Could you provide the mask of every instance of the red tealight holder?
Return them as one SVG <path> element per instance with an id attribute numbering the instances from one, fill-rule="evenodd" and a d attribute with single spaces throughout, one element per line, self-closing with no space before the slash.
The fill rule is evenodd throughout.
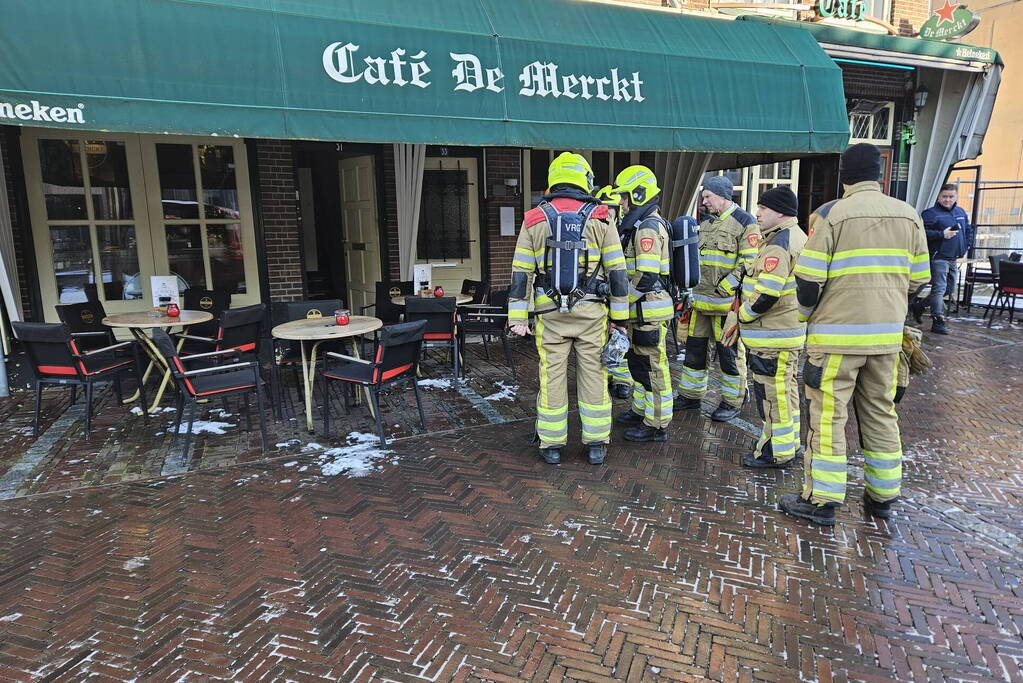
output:
<path id="1" fill-rule="evenodd" d="M 443 297 L 444 295 L 444 291 L 442 286 L 438 285 L 435 289 L 434 292 L 434 296 L 437 297 Z"/>
<path id="2" fill-rule="evenodd" d="M 180 309 L 177 304 L 172 302 L 173 303 L 168 304 L 166 310 L 166 315 L 169 317 L 180 317 Z"/>
<path id="3" fill-rule="evenodd" d="M 348 325 L 350 322 L 350 316 L 348 310 L 336 310 L 335 313 L 335 321 L 337 325 Z"/>

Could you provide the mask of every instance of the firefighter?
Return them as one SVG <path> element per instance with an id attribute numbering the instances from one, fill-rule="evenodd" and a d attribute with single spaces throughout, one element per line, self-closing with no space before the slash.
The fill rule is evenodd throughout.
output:
<path id="1" fill-rule="evenodd" d="M 551 464 L 559 464 L 568 433 L 567 367 L 570 351 L 575 350 L 577 398 L 583 440 L 590 464 L 600 464 L 605 460 L 611 429 L 612 407 L 600 355 L 607 336 L 607 319 L 624 323 L 628 317 L 628 282 L 624 256 L 617 231 L 609 221 L 607 208 L 593 197 L 593 175 L 588 163 L 582 155 L 564 152 L 551 162 L 548 173 L 549 192 L 538 207 L 527 212 L 520 230 L 512 266 L 512 278 L 509 293 L 509 322 L 512 332 L 521 336 L 529 334 L 528 313 L 531 292 L 536 317 L 535 337 L 539 356 L 539 384 L 536 429 L 542 459 Z"/>
<path id="2" fill-rule="evenodd" d="M 619 399 L 629 399 L 632 395 L 632 378 L 629 372 L 627 360 L 623 359 L 621 363 L 610 369 L 609 378 L 609 388 L 612 398 Z M 618 229 L 621 222 L 621 195 L 612 191 L 612 185 L 605 185 L 593 195 L 608 207 L 609 219 L 613 226 Z"/>
<path id="3" fill-rule="evenodd" d="M 711 415 L 712 420 L 725 421 L 737 416 L 745 398 L 745 370 L 738 365 L 736 348 L 721 346 L 722 325 L 736 297 L 744 270 L 751 267 L 757 253 L 760 235 L 756 220 L 732 202 L 733 188 L 731 181 L 723 176 L 713 176 L 705 182 L 701 197 L 702 206 L 711 215 L 700 226 L 699 239 L 701 275 L 699 284 L 694 289 L 679 394 L 674 403 L 674 410 L 698 410 L 708 385 L 708 353 L 711 338 L 717 343 L 717 356 L 721 372 L 721 401 Z"/>
<path id="4" fill-rule="evenodd" d="M 745 466 L 755 468 L 777 468 L 790 466 L 800 446 L 800 417 L 799 390 L 796 377 L 799 356 L 805 341 L 805 324 L 798 319 L 795 280 L 792 270 L 807 238 L 796 222 L 798 205 L 796 195 L 785 185 L 765 191 L 759 198 L 756 217 L 762 235 L 757 256 L 751 270 L 745 274 L 742 284 L 742 305 L 734 316 L 738 326 L 738 333 L 747 350 L 747 364 L 753 376 L 753 389 L 759 415 L 763 421 L 762 432 L 753 452 L 745 455 L 742 462 Z"/>
<path id="5" fill-rule="evenodd" d="M 900 495 L 902 449 L 894 401 L 909 293 L 929 280 L 928 248 L 922 221 L 910 205 L 885 195 L 880 189 L 881 159 L 878 147 L 863 142 L 849 147 L 841 157 L 839 174 L 844 196 L 818 218 L 794 269 L 800 315 L 808 319 L 807 334 L 808 358 L 803 374 L 809 408 L 808 443 L 804 459 L 805 481 L 802 495 L 790 494 L 780 497 L 779 508 L 788 514 L 823 525 L 835 524 L 835 509 L 845 501 L 847 472 L 845 430 L 850 402 L 856 415 L 864 466 L 865 490 L 864 503 L 868 513 L 881 518 L 891 517 L 891 505 Z"/>
<path id="6" fill-rule="evenodd" d="M 618 173 L 613 191 L 621 196 L 623 215 L 620 230 L 630 282 L 629 297 L 629 332 L 631 345 L 627 356 L 629 371 L 633 380 L 632 409 L 618 416 L 618 421 L 630 426 L 622 435 L 628 441 L 667 441 L 666 428 L 673 415 L 673 397 L 665 344 L 667 329 L 666 322 L 673 319 L 673 300 L 666 286 L 669 275 L 670 239 L 667 224 L 658 212 L 659 203 L 656 199 L 660 192 L 653 172 L 645 166 L 634 165 Z"/>

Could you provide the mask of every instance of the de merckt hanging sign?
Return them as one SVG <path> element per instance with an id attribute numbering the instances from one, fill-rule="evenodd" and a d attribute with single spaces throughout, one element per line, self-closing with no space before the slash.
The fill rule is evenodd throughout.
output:
<path id="1" fill-rule="evenodd" d="M 978 24 L 980 20 L 980 14 L 968 9 L 966 5 L 954 3 L 949 0 L 944 0 L 944 5 L 935 11 L 931 17 L 921 25 L 919 32 L 921 38 L 937 40 L 947 40 L 963 36 L 971 32 Z"/>
<path id="2" fill-rule="evenodd" d="M 338 41 L 327 45 L 322 54 L 323 69 L 332 80 L 344 84 L 364 83 L 371 86 L 402 88 L 410 86 L 415 88 L 448 87 L 455 92 L 501 93 L 505 91 L 504 75 L 500 67 L 483 64 L 478 55 L 448 52 L 449 61 L 439 73 L 431 66 L 426 52 L 396 48 L 384 56 L 362 55 L 360 45 Z M 518 74 L 518 95 L 525 97 L 542 97 L 621 102 L 638 104 L 645 101 L 641 87 L 645 84 L 638 71 L 629 73 L 612 66 L 606 73 L 563 73 L 557 63 L 536 60 L 523 66 Z M 445 85 L 435 84 L 438 76 L 445 77 L 449 68 L 450 78 Z"/>

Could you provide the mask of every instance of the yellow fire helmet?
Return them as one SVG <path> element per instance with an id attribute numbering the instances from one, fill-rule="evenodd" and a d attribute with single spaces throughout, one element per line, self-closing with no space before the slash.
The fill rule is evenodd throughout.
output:
<path id="1" fill-rule="evenodd" d="M 595 192 L 593 196 L 601 201 L 602 204 L 617 208 L 620 204 L 621 198 L 619 193 L 612 191 L 612 185 L 606 185 Z"/>
<path id="2" fill-rule="evenodd" d="M 575 186 L 589 193 L 593 191 L 594 187 L 592 169 L 584 157 L 576 153 L 562 152 L 550 164 L 548 172 L 548 186 L 552 188 L 559 184 L 567 184 Z"/>
<path id="3" fill-rule="evenodd" d="M 615 187 L 609 190 L 614 193 L 628 194 L 632 205 L 642 205 L 646 204 L 660 193 L 660 189 L 657 185 L 657 181 L 652 171 L 647 167 L 640 165 L 635 165 L 626 168 L 619 173 L 615 181 Z"/>

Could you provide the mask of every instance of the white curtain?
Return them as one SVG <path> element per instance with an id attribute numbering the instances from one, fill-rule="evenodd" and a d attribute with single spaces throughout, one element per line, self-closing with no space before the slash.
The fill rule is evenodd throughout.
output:
<path id="1" fill-rule="evenodd" d="M 399 250 L 402 279 L 412 280 L 417 249 L 418 233 L 425 159 L 425 145 L 417 144 L 397 143 L 393 145 L 395 162 L 395 180 L 397 200 L 397 213 L 399 233 Z"/>
<path id="2" fill-rule="evenodd" d="M 0 153 L 0 293 L 2 293 L 6 313 L 9 320 L 21 321 L 23 317 L 17 271 L 9 202 L 8 201 L 6 181 L 4 170 L 4 159 Z M 0 329 L 5 354 L 8 349 L 7 329 L 4 321 L 0 320 Z"/>

